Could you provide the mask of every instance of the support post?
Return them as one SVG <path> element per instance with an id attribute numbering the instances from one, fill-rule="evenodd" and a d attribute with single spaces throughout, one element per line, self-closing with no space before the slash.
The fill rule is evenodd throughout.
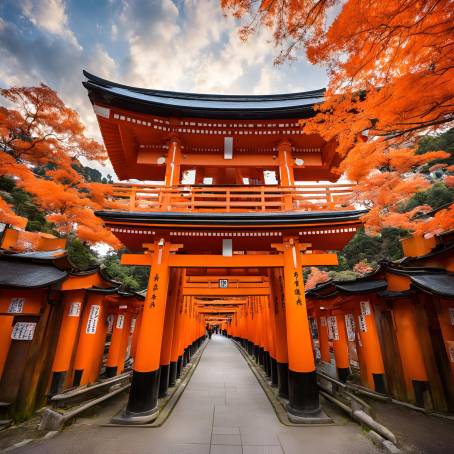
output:
<path id="1" fill-rule="evenodd" d="M 144 246 L 153 251 L 149 281 L 144 305 L 140 330 L 133 369 L 133 373 L 128 403 L 124 412 L 111 420 L 114 422 L 137 424 L 149 422 L 155 419 L 159 413 L 158 406 L 158 395 L 160 372 L 160 358 L 169 276 L 169 257 L 172 245 L 161 240 Z"/>
<path id="2" fill-rule="evenodd" d="M 301 260 L 301 246 L 296 239 L 291 238 L 283 243 L 284 265 L 284 285 L 289 367 L 288 373 L 289 391 L 289 402 L 287 408 L 290 419 L 300 423 L 306 418 L 316 418 L 321 414 L 314 358 L 311 343 L 311 337 L 306 305 Z"/>

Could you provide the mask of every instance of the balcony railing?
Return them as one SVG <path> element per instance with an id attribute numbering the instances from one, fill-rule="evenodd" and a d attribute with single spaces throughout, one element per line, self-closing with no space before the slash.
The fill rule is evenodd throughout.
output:
<path id="1" fill-rule="evenodd" d="M 341 210 L 349 207 L 348 196 L 352 193 L 353 185 L 337 183 L 333 184 L 294 186 L 289 187 L 271 186 L 180 186 L 172 187 L 119 183 L 113 185 L 113 194 L 115 209 L 125 211 L 171 211 L 194 212 L 253 212 Z"/>

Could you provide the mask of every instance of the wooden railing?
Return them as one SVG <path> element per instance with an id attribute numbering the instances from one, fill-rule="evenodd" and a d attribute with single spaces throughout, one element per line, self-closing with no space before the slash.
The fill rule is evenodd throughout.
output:
<path id="1" fill-rule="evenodd" d="M 196 212 L 254 212 L 335 210 L 344 209 L 349 206 L 347 197 L 352 193 L 353 185 L 337 183 L 333 184 L 294 186 L 289 187 L 271 186 L 182 186 L 170 187 L 139 184 L 127 184 L 119 183 L 113 185 L 113 194 L 116 210 L 129 211 L 173 211 Z"/>

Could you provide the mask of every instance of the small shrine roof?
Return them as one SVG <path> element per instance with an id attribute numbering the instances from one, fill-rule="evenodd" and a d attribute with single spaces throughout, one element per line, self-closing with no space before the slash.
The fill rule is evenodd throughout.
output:
<path id="1" fill-rule="evenodd" d="M 260 95 L 225 95 L 186 93 L 140 88 L 120 84 L 103 79 L 84 71 L 84 76 L 88 79 L 82 83 L 88 91 L 91 101 L 113 106 L 142 113 L 164 116 L 216 118 L 231 119 L 268 119 L 291 118 L 306 118 L 314 115 L 313 105 L 323 102 L 325 89 L 286 94 Z"/>
<path id="2" fill-rule="evenodd" d="M 60 270 L 54 266 L 34 263 L 27 263 L 2 259 L 0 262 L 0 286 L 7 287 L 37 288 L 50 286 L 59 282 L 67 277 L 67 272 Z"/>
<path id="3" fill-rule="evenodd" d="M 412 275 L 411 280 L 413 285 L 427 292 L 438 295 L 444 297 L 450 298 L 454 298 L 454 273 L 428 273 L 426 274 Z"/>

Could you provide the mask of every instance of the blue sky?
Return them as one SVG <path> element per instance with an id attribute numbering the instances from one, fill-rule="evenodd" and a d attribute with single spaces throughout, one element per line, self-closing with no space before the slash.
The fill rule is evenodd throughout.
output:
<path id="1" fill-rule="evenodd" d="M 82 68 L 105 78 L 126 84 L 151 88 L 179 91 L 239 94 L 263 94 L 302 91 L 320 88 L 326 85 L 327 79 L 324 69 L 309 65 L 302 54 L 297 62 L 277 68 L 273 67 L 273 58 L 278 51 L 272 47 L 270 32 L 263 29 L 247 43 L 241 43 L 237 33 L 237 23 L 230 17 L 224 17 L 217 0 L 2 0 L 0 6 L 0 86 L 5 87 L 13 85 L 35 85 L 43 82 L 56 90 L 67 104 L 79 112 L 91 136 L 100 139 L 95 117 L 82 84 Z"/>

